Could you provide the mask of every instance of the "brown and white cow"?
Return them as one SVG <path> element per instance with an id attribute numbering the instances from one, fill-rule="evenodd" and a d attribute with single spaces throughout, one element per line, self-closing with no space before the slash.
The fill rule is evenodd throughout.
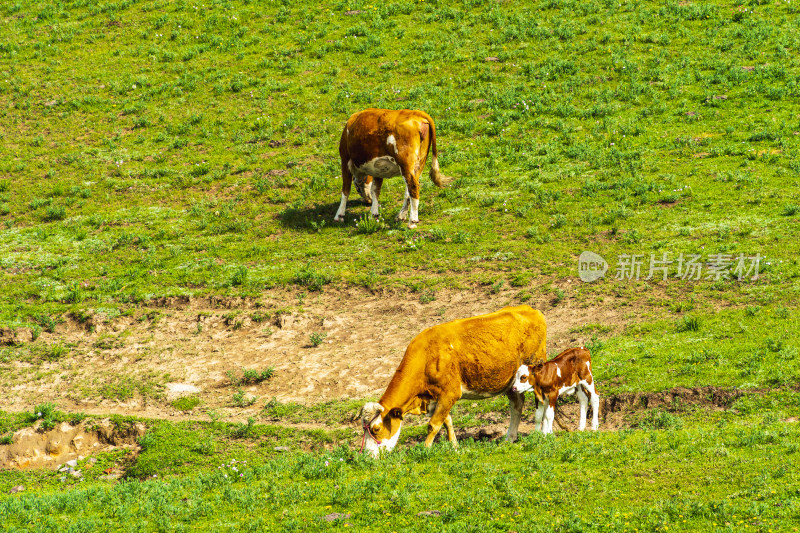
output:
<path id="1" fill-rule="evenodd" d="M 505 393 L 509 397 L 511 416 L 507 439 L 515 441 L 525 396 L 511 390 L 518 366 L 546 359 L 546 325 L 542 313 L 524 305 L 516 307 L 507 307 L 489 314 L 457 320 L 427 328 L 411 341 L 399 366 L 379 402 L 369 402 L 362 408 L 361 417 L 364 433 L 362 445 L 376 457 L 381 449 L 390 450 L 396 445 L 405 415 L 431 413 L 425 446 L 430 446 L 442 425 L 446 425 L 449 441 L 457 446 L 450 410 L 458 399 L 484 399 Z"/>
<path id="2" fill-rule="evenodd" d="M 598 430 L 599 400 L 591 369 L 591 357 L 588 348 L 569 348 L 548 362 L 540 361 L 531 366 L 523 365 L 518 369 L 512 389 L 513 392 L 523 393 L 533 389 L 538 403 L 535 418 L 535 429 L 545 434 L 552 433 L 555 409 L 558 398 L 564 394 L 570 395 L 577 392 L 580 408 L 579 430 L 583 431 L 586 426 L 587 404 L 590 396 L 593 414 L 592 430 Z"/>
<path id="3" fill-rule="evenodd" d="M 342 134 L 339 147 L 342 171 L 342 189 L 341 200 L 334 221 L 343 222 L 345 214 L 347 201 L 354 179 L 358 191 L 367 203 L 371 203 L 371 214 L 377 219 L 379 215 L 379 197 L 383 180 L 395 176 L 402 176 L 407 184 L 403 203 L 398 219 L 406 220 L 410 204 L 409 227 L 414 228 L 419 221 L 418 213 L 420 184 L 419 180 L 430 147 L 433 155 L 430 176 L 435 185 L 442 188 L 448 180 L 440 172 L 437 155 L 435 126 L 432 118 L 426 112 L 415 110 L 406 110 L 365 109 L 352 115 L 348 120 Z"/>

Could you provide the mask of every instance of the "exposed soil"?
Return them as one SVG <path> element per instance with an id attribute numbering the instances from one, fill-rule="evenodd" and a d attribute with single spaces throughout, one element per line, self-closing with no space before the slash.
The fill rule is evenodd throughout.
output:
<path id="1" fill-rule="evenodd" d="M 29 330 L 1 330 L 0 341 L 30 347 L 30 357 L 4 364 L 3 387 L 10 393 L 0 396 L 0 410 L 22 411 L 50 401 L 61 411 L 99 415 L 116 414 L 176 420 L 207 419 L 209 410 L 225 421 L 243 421 L 258 414 L 267 398 L 311 404 L 338 399 L 379 398 L 412 338 L 425 328 L 458 318 L 487 313 L 508 305 L 518 305 L 518 291 L 438 291 L 434 300 L 423 303 L 420 293 L 372 293 L 361 288 L 304 293 L 284 290 L 267 292 L 259 299 L 177 298 L 158 300 L 128 316 L 68 318 L 51 333 L 43 332 L 35 343 Z M 652 320 L 662 317 L 651 305 L 632 303 L 630 295 L 608 296 L 588 302 L 569 296 L 555 303 L 549 290 L 526 303 L 543 311 L 547 319 L 548 351 L 552 354 L 589 341 L 598 324 L 608 336 L 641 319 Z M 13 445 L 0 447 L 0 467 L 58 466 L 69 460 L 118 445 L 119 436 L 106 435 L 108 429 L 63 425 L 46 433 L 30 427 L 15 434 Z M 720 409 L 730 404 L 737 392 L 708 388 L 611 396 L 602 400 L 601 431 L 630 427 L 636 412 L 651 408 L 693 404 Z M 481 417 L 481 427 L 458 429 L 458 438 L 493 439 L 506 434 L 508 417 L 491 413 Z M 241 377 L 243 369 L 260 371 L 273 366 L 274 376 L 258 384 L 232 385 L 230 375 Z M 577 430 L 578 405 L 568 402 L 560 407 L 562 425 L 571 430 Z M 171 402 L 186 394 L 197 397 L 201 405 L 189 412 L 179 411 Z M 232 397 L 239 389 L 260 399 L 249 407 L 235 407 Z M 40 354 L 56 343 L 68 348 L 68 352 L 52 361 Z M 522 435 L 533 431 L 533 410 L 529 404 L 519 429 Z M 324 341 L 314 348 L 310 334 L 324 335 Z M 332 425 L 308 423 L 302 427 L 332 429 Z M 138 433 L 121 442 L 134 447 Z M 570 281 L 560 288 L 571 295 Z M 427 424 L 422 416 L 409 423 Z M 358 424 L 352 423 L 355 439 L 359 434 Z"/>
<path id="2" fill-rule="evenodd" d="M 242 420 L 257 413 L 264 400 L 272 398 L 309 404 L 345 398 L 379 398 L 412 338 L 424 329 L 449 320 L 491 312 L 507 305 L 518 305 L 517 290 L 492 294 L 487 291 L 439 291 L 429 303 L 421 303 L 420 293 L 374 293 L 356 288 L 309 293 L 301 299 L 301 292 L 273 291 L 256 300 L 205 298 L 175 298 L 152 302 L 149 308 L 138 308 L 135 314 L 106 320 L 102 314 L 84 320 L 70 319 L 58 325 L 54 333 L 43 332 L 34 345 L 41 351 L 58 342 L 68 347 L 70 352 L 51 362 L 34 351 L 28 362 L 16 361 L 3 365 L 10 394 L 0 396 L 0 410 L 20 411 L 51 400 L 63 411 L 93 414 L 121 414 L 155 418 L 181 419 L 204 418 L 211 408 L 225 419 Z M 631 304 L 630 298 L 605 297 L 603 302 L 582 302 L 569 297 L 554 305 L 550 294 L 529 300 L 528 304 L 543 311 L 547 319 L 549 353 L 590 341 L 592 332 L 585 325 L 600 324 L 612 335 L 642 317 L 644 309 Z M 273 366 L 275 376 L 257 385 L 242 386 L 243 391 L 261 400 L 249 408 L 234 407 L 231 396 L 238 391 L 227 375 L 230 371 L 241 377 L 243 369 L 262 370 Z M 193 412 L 185 413 L 171 406 L 172 399 L 194 393 L 203 403 Z M 4 332 L 5 339 L 30 340 L 29 331 Z M 318 347 L 311 346 L 311 333 L 326 336 Z M 647 319 L 657 318 L 649 307 Z M 564 283 L 565 293 L 570 294 L 570 283 Z"/>
<path id="3" fill-rule="evenodd" d="M 33 426 L 21 429 L 14 433 L 12 444 L 0 446 L 0 469 L 7 468 L 57 468 L 71 460 L 79 460 L 100 452 L 112 450 L 119 447 L 138 451 L 137 439 L 145 434 L 146 428 L 141 422 L 121 429 L 106 419 L 100 420 L 85 421 L 73 426 L 66 422 L 61 422 L 51 429 L 45 430 L 41 427 L 42 421 L 38 421 Z"/>

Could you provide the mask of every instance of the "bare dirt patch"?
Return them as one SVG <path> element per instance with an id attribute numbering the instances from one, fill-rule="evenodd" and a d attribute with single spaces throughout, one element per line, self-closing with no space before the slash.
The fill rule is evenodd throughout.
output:
<path id="1" fill-rule="evenodd" d="M 84 421 L 74 426 L 64 421 L 49 430 L 42 430 L 40 420 L 32 426 L 21 429 L 14 433 L 12 444 L 0 447 L 0 469 L 11 468 L 23 469 L 32 468 L 46 468 L 55 469 L 72 460 L 79 460 L 97 453 L 120 448 L 132 449 L 138 451 L 137 439 L 145 433 L 146 429 L 143 424 L 135 424 L 123 429 L 115 426 L 109 419 L 101 420 Z"/>
<path id="2" fill-rule="evenodd" d="M 487 313 L 508 305 L 519 305 L 516 290 L 493 294 L 482 291 L 438 291 L 434 300 L 422 304 L 419 293 L 384 292 L 377 294 L 358 288 L 320 292 L 270 291 L 258 299 L 172 298 L 153 302 L 129 316 L 74 318 L 58 325 L 55 333 L 43 332 L 34 345 L 45 347 L 60 343 L 70 348 L 67 354 L 56 360 L 12 361 L 5 366 L 10 394 L 0 397 L 0 409 L 14 411 L 26 410 L 45 401 L 53 401 L 60 410 L 100 414 L 114 413 L 154 418 L 181 419 L 202 418 L 210 408 L 224 417 L 242 420 L 257 413 L 265 400 L 274 399 L 311 404 L 337 399 L 378 397 L 386 386 L 411 339 L 425 328 L 458 318 Z M 609 296 L 602 304 L 582 302 L 568 298 L 554 305 L 549 295 L 545 294 L 526 303 L 545 312 L 548 325 L 548 350 L 552 353 L 589 341 L 592 334 L 579 332 L 587 324 L 604 324 L 610 334 L 619 333 L 639 311 L 627 299 L 624 303 Z M 239 389 L 228 377 L 230 371 L 241 375 L 242 369 L 263 370 L 269 367 L 276 369 L 273 377 L 258 384 L 240 385 L 243 391 L 260 399 L 252 406 L 236 408 L 231 396 Z M 170 404 L 183 391 L 191 391 L 202 401 L 194 413 L 177 410 Z M 313 332 L 325 338 L 316 348 L 309 340 Z"/>

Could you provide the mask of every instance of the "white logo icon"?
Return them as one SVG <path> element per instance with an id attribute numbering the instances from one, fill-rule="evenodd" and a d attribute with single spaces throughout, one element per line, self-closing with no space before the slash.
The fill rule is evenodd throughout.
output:
<path id="1" fill-rule="evenodd" d="M 578 271 L 580 279 L 585 282 L 593 282 L 604 277 L 606 272 L 608 269 L 608 264 L 603 257 L 595 253 L 587 251 L 581 253 L 579 258 Z"/>

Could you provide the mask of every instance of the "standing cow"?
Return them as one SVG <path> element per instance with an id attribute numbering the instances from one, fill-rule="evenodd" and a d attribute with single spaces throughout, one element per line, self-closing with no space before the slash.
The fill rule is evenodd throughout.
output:
<path id="1" fill-rule="evenodd" d="M 379 215 L 379 197 L 383 180 L 395 176 L 402 176 L 407 184 L 403 204 L 397 219 L 406 220 L 410 206 L 409 228 L 414 228 L 419 221 L 418 213 L 420 184 L 419 179 L 431 147 L 433 156 L 430 177 L 436 186 L 443 187 L 448 180 L 441 174 L 438 162 L 434 121 L 426 112 L 415 110 L 399 110 L 367 109 L 351 115 L 342 133 L 339 148 L 342 171 L 342 187 L 341 200 L 334 221 L 341 223 L 344 219 L 347 201 L 353 181 L 364 200 L 371 203 L 371 214 L 377 219 Z"/>
<path id="2" fill-rule="evenodd" d="M 590 401 L 593 413 L 592 430 L 597 430 L 599 423 L 599 398 L 591 368 L 591 355 L 589 350 L 584 347 L 568 349 L 549 361 L 541 361 L 529 366 L 523 364 L 517 371 L 512 388 L 514 392 L 523 393 L 533 389 L 538 404 L 535 416 L 535 429 L 546 434 L 553 432 L 553 423 L 557 401 L 560 395 L 577 393 L 580 407 L 579 430 L 584 431 L 586 424 L 587 409 Z"/>
<path id="3" fill-rule="evenodd" d="M 449 440 L 457 446 L 450 410 L 458 399 L 484 399 L 505 393 L 510 399 L 511 420 L 507 435 L 508 440 L 515 440 L 524 402 L 524 395 L 511 390 L 517 370 L 521 364 L 530 364 L 546 358 L 546 325 L 542 313 L 526 305 L 514 307 L 507 307 L 490 314 L 456 320 L 424 330 L 411 341 L 399 366 L 379 402 L 369 402 L 362 408 L 363 444 L 369 453 L 377 456 L 381 449 L 390 450 L 396 445 L 404 415 L 431 413 L 425 445 L 430 447 L 442 424 L 446 425 Z"/>

